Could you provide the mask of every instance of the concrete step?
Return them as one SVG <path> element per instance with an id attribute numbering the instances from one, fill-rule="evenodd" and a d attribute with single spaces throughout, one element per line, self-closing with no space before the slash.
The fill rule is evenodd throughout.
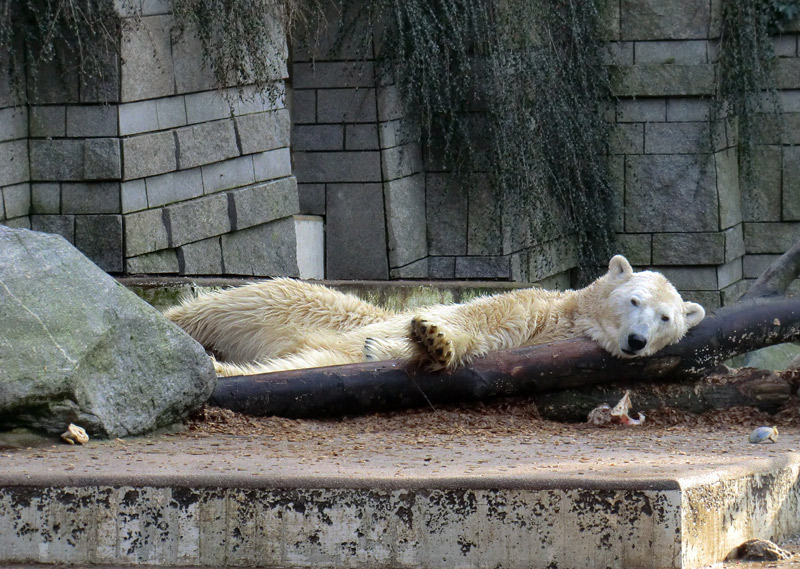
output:
<path id="1" fill-rule="evenodd" d="M 582 426 L 532 427 L 531 431 L 486 438 L 473 434 L 444 434 L 412 440 L 390 428 L 341 431 L 342 423 L 277 420 L 278 427 L 268 434 L 195 436 L 186 434 L 117 441 L 92 441 L 85 447 L 57 445 L 0 448 L 0 564 L 31 563 L 229 567 L 436 568 L 698 568 L 722 560 L 729 551 L 752 536 L 778 541 L 800 532 L 800 428 L 789 429 L 775 445 L 750 445 L 742 428 L 700 434 L 655 428 L 589 429 Z M 303 426 L 305 437 L 295 437 L 297 424 Z"/>

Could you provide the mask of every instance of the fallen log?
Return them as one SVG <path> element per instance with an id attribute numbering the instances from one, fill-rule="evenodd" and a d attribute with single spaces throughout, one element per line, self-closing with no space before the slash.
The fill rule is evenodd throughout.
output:
<path id="1" fill-rule="evenodd" d="M 578 339 L 490 353 L 469 366 L 451 373 L 427 372 L 393 361 L 377 362 L 221 378 L 210 400 L 210 404 L 253 415 L 274 415 L 294 418 L 351 414 L 516 395 L 528 395 L 575 387 L 614 382 L 632 382 L 665 379 L 697 379 L 731 357 L 770 345 L 800 340 L 800 298 L 780 298 L 766 301 L 739 303 L 722 309 L 705 319 L 680 342 L 664 349 L 652 357 L 622 360 L 614 357 L 589 340 Z"/>
<path id="2" fill-rule="evenodd" d="M 650 357 L 623 360 L 613 357 L 590 340 L 576 339 L 491 353 L 466 367 L 452 372 L 429 372 L 395 361 L 386 361 L 220 378 L 209 402 L 213 405 L 253 415 L 273 415 L 294 418 L 345 415 L 519 395 L 529 395 L 611 383 L 640 383 L 648 381 L 686 381 L 701 378 L 729 358 L 771 345 L 800 340 L 800 298 L 780 296 L 800 270 L 800 246 L 800 241 L 768 268 L 742 300 L 707 317 L 680 341 Z"/>

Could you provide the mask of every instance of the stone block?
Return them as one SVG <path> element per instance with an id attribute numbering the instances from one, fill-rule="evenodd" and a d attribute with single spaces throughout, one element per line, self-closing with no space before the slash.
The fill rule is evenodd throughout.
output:
<path id="1" fill-rule="evenodd" d="M 72 215 L 31 215 L 31 229 L 35 231 L 60 235 L 73 245 L 75 242 L 75 220 L 76 216 Z"/>
<path id="2" fill-rule="evenodd" d="M 126 267 L 125 272 L 129 274 L 175 274 L 179 273 L 179 267 L 176 250 L 172 249 L 165 249 L 163 250 L 125 259 Z"/>
<path id="3" fill-rule="evenodd" d="M 324 270 L 325 266 L 324 219 L 318 216 L 294 215 L 296 240 L 297 264 L 300 278 L 320 280 L 325 278 Z"/>
<path id="4" fill-rule="evenodd" d="M 398 119 L 379 123 L 378 128 L 379 143 L 381 148 L 387 148 L 412 143 L 419 143 L 421 138 L 421 132 L 419 124 L 415 121 Z M 356 127 L 361 126 L 365 128 L 372 125 L 352 125 Z"/>
<path id="5" fill-rule="evenodd" d="M 413 175 L 423 171 L 423 165 L 422 150 L 420 144 L 408 144 L 406 145 L 387 148 L 382 151 L 382 171 L 385 180 L 391 180 Z"/>
<path id="6" fill-rule="evenodd" d="M 28 182 L 9 186 L 2 189 L 2 196 L 5 206 L 5 214 L 8 219 L 29 215 L 31 211 L 31 186 Z"/>
<path id="7" fill-rule="evenodd" d="M 292 67 L 292 77 L 293 87 L 300 89 L 315 88 L 319 89 L 340 88 L 374 87 L 376 83 L 374 71 L 374 62 L 367 60 L 360 60 L 356 61 L 348 61 L 330 62 L 318 61 L 306 63 L 295 63 Z"/>
<path id="8" fill-rule="evenodd" d="M 56 214 L 60 213 L 61 198 L 60 197 L 60 183 L 33 183 L 31 186 L 31 213 L 42 214 Z"/>
<path id="9" fill-rule="evenodd" d="M 744 237 L 747 254 L 782 254 L 790 249 L 800 238 L 800 222 L 787 222 L 785 223 L 744 223 Z"/>
<path id="10" fill-rule="evenodd" d="M 778 92 L 780 107 L 784 113 L 800 113 L 800 90 L 783 90 Z"/>
<path id="11" fill-rule="evenodd" d="M 640 123 L 620 123 L 612 125 L 611 129 L 609 145 L 611 154 L 641 154 L 644 150 L 644 125 Z"/>
<path id="12" fill-rule="evenodd" d="M 388 245 L 389 263 L 391 267 L 401 267 L 425 257 L 427 253 L 426 230 L 425 182 L 423 173 L 384 183 L 384 191 L 388 237 Z"/>
<path id="13" fill-rule="evenodd" d="M 474 257 L 456 257 L 455 262 L 455 279 L 508 279 L 510 276 L 510 268 L 509 257 L 505 256 L 478 256 Z"/>
<path id="14" fill-rule="evenodd" d="M 237 188 L 242 186 L 246 186 L 255 182 L 255 175 L 253 172 L 253 156 L 241 156 L 241 157 L 214 163 L 205 165 L 200 168 L 203 176 L 203 193 L 210 194 L 232 188 Z"/>
<path id="15" fill-rule="evenodd" d="M 178 249 L 178 255 L 180 270 L 181 274 L 192 275 L 215 275 L 225 273 L 222 261 L 222 251 L 219 237 L 213 237 L 192 243 L 187 243 Z"/>
<path id="16" fill-rule="evenodd" d="M 257 154 L 252 156 L 254 173 L 256 181 L 266 181 L 288 176 L 292 175 L 292 155 L 289 147 L 285 147 Z"/>
<path id="17" fill-rule="evenodd" d="M 84 140 L 55 139 L 53 140 L 30 140 L 28 145 L 30 154 L 30 174 L 33 181 L 77 181 L 83 179 L 84 153 Z M 0 163 L 0 185 L 2 185 L 2 166 Z"/>
<path id="18" fill-rule="evenodd" d="M 254 276 L 298 276 L 295 225 L 294 218 L 285 218 L 262 225 L 223 235 L 221 241 L 224 266 L 227 274 Z"/>
<path id="19" fill-rule="evenodd" d="M 30 181 L 28 140 L 19 140 L 0 143 L 0 186 L 10 185 Z"/>
<path id="20" fill-rule="evenodd" d="M 62 137 L 66 135 L 66 107 L 62 105 L 54 106 L 32 106 L 30 110 L 30 136 L 43 138 L 48 137 Z"/>
<path id="21" fill-rule="evenodd" d="M 203 185 L 201 169 L 196 168 L 189 170 L 177 171 L 145 179 L 148 207 L 156 207 L 197 197 L 203 195 Z"/>
<path id="22" fill-rule="evenodd" d="M 406 113 L 402 95 L 397 84 L 380 88 L 377 94 L 378 120 L 382 122 L 401 119 L 405 118 Z"/>
<path id="23" fill-rule="evenodd" d="M 454 182 L 448 174 L 427 174 L 426 179 L 427 184 L 426 195 L 426 211 L 428 243 L 428 253 L 433 256 L 448 255 L 466 255 L 467 245 L 468 193 Z"/>
<path id="24" fill-rule="evenodd" d="M 726 229 L 741 223 L 743 218 L 742 213 L 742 197 L 739 182 L 739 174 L 738 155 L 736 147 L 714 154 L 715 164 L 716 181 L 719 203 L 720 229 Z"/>
<path id="25" fill-rule="evenodd" d="M 627 233 L 623 234 L 617 234 L 617 241 L 620 253 L 624 255 L 630 262 L 633 266 L 649 266 L 654 264 L 652 255 L 653 249 L 653 235 L 649 233 L 644 233 L 640 234 L 634 233 Z"/>
<path id="26" fill-rule="evenodd" d="M 745 255 L 746 251 L 744 240 L 743 224 L 738 224 L 722 232 L 725 238 L 725 263 Z"/>
<path id="27" fill-rule="evenodd" d="M 726 288 L 741 280 L 743 275 L 742 266 L 742 258 L 738 258 L 717 267 L 717 286 L 719 290 Z"/>
<path id="28" fill-rule="evenodd" d="M 532 281 L 537 282 L 572 269 L 578 265 L 578 249 L 574 235 L 571 235 L 539 244 L 528 251 L 528 278 Z"/>
<path id="29" fill-rule="evenodd" d="M 30 229 L 30 220 L 29 216 L 24 216 L 11 219 L 11 218 L 0 221 L 0 225 L 2 225 L 14 229 Z"/>
<path id="30" fill-rule="evenodd" d="M 317 91 L 317 118 L 320 123 L 338 123 L 342 122 L 353 123 L 375 122 L 377 118 L 377 113 L 375 93 L 375 89 L 362 88 L 360 89 L 326 89 Z"/>
<path id="31" fill-rule="evenodd" d="M 666 115 L 667 99 L 661 98 L 655 98 L 653 99 L 621 99 L 617 102 L 616 111 L 616 122 L 662 122 L 666 120 Z"/>
<path id="32" fill-rule="evenodd" d="M 312 124 L 317 122 L 316 117 L 317 95 L 317 90 L 293 90 L 291 93 L 291 102 L 292 124 Z"/>
<path id="33" fill-rule="evenodd" d="M 424 258 L 404 266 L 390 269 L 390 279 L 423 279 L 428 278 L 428 258 Z"/>
<path id="34" fill-rule="evenodd" d="M 144 179 L 141 179 L 128 182 L 122 182 L 120 186 L 121 194 L 121 209 L 122 213 L 128 213 L 145 209 L 148 207 L 147 200 L 146 184 Z"/>
<path id="35" fill-rule="evenodd" d="M 503 253 L 503 241 L 502 236 L 500 207 L 494 191 L 487 176 L 475 173 L 466 185 L 469 200 L 468 213 L 467 255 L 499 255 Z"/>
<path id="36" fill-rule="evenodd" d="M 712 15 L 709 3 L 689 0 L 623 0 L 620 7 L 620 34 L 622 40 L 681 39 L 704 39 L 708 36 Z"/>
<path id="37" fill-rule="evenodd" d="M 171 97 L 156 99 L 155 103 L 158 126 L 161 129 L 169 129 L 187 125 L 187 120 L 185 104 L 185 100 L 183 96 Z"/>
<path id="38" fill-rule="evenodd" d="M 605 50 L 603 56 L 603 62 L 608 65 L 632 65 L 634 62 L 634 42 L 626 42 L 612 41 L 605 44 Z"/>
<path id="39" fill-rule="evenodd" d="M 666 278 L 670 280 L 679 291 L 718 291 L 716 267 L 710 266 L 704 267 L 663 267 L 658 269 Z"/>
<path id="40" fill-rule="evenodd" d="M 775 71 L 776 81 L 778 89 L 787 90 L 795 90 L 800 89 L 800 59 L 796 58 L 779 58 L 775 64 Z"/>
<path id="41" fill-rule="evenodd" d="M 235 117 L 236 128 L 239 139 L 242 154 L 250 154 L 274 149 L 282 147 L 289 146 L 291 128 L 289 111 L 285 109 L 249 114 Z"/>
<path id="42" fill-rule="evenodd" d="M 231 231 L 231 225 L 228 206 L 228 200 L 226 194 L 215 194 L 208 196 L 172 205 L 166 208 L 166 212 L 170 230 L 170 247 L 177 247 L 192 242 L 223 234 Z"/>
<path id="43" fill-rule="evenodd" d="M 709 62 L 709 53 L 708 40 L 669 41 L 642 41 L 636 42 L 635 51 L 635 64 L 664 64 L 668 65 L 677 64 L 687 65 L 696 64 L 704 64 Z"/>
<path id="44" fill-rule="evenodd" d="M 172 47 L 176 90 L 179 94 L 213 90 L 217 85 L 211 66 L 207 63 L 201 42 L 193 25 L 188 25 L 182 33 L 174 39 Z"/>
<path id="45" fill-rule="evenodd" d="M 122 215 L 78 215 L 75 219 L 75 246 L 104 271 L 113 273 L 122 272 L 124 268 L 122 249 Z"/>
<path id="46" fill-rule="evenodd" d="M 120 184 L 116 182 L 81 182 L 77 183 L 62 183 L 61 188 L 61 213 L 66 214 L 112 214 L 121 212 L 120 193 Z"/>
<path id="47" fill-rule="evenodd" d="M 638 233 L 657 232 L 706 232 L 719 230 L 719 206 L 713 171 L 698 162 L 703 158 L 690 155 L 644 155 L 628 157 L 626 161 L 626 199 L 625 206 L 626 232 Z"/>
<path id="48" fill-rule="evenodd" d="M 611 69 L 611 77 L 614 94 L 619 97 L 655 97 L 678 96 L 694 96 L 713 95 L 715 87 L 714 79 L 715 75 L 713 64 L 691 65 L 674 65 L 640 64 L 631 66 L 619 66 Z"/>
<path id="49" fill-rule="evenodd" d="M 122 143 L 124 154 L 124 164 L 123 173 L 126 180 L 158 175 L 177 170 L 177 161 L 176 140 L 172 131 L 158 132 L 123 138 Z"/>
<path id="50" fill-rule="evenodd" d="M 177 138 L 178 158 L 178 169 L 184 169 L 228 159 L 239 155 L 233 120 L 227 119 L 207 123 L 203 123 L 175 130 Z"/>
<path id="51" fill-rule="evenodd" d="M 388 267 L 384 205 L 382 185 L 378 183 L 367 183 L 363 184 L 327 184 L 326 233 L 326 277 L 332 279 L 376 279 L 383 280 L 388 278 Z"/>
<path id="52" fill-rule="evenodd" d="M 748 254 L 743 259 L 743 278 L 750 279 L 757 279 L 780 255 L 776 254 L 768 255 L 756 255 Z"/>
<path id="53" fill-rule="evenodd" d="M 325 184 L 298 184 L 299 204 L 299 210 L 302 214 L 311 215 L 325 215 Z"/>
<path id="54" fill-rule="evenodd" d="M 428 257 L 428 276 L 432 279 L 455 279 L 455 257 L 444 256 L 440 257 L 430 256 L 432 257 Z"/>
<path id="55" fill-rule="evenodd" d="M 252 156 L 242 156 L 242 157 L 206 165 L 201 167 L 203 191 L 206 194 L 214 193 L 226 189 L 234 188 L 249 185 L 255 182 Z"/>
<path id="56" fill-rule="evenodd" d="M 719 232 L 711 233 L 657 233 L 652 236 L 652 265 L 719 265 L 725 262 L 725 238 L 723 233 Z"/>
<path id="57" fill-rule="evenodd" d="M 752 159 L 754 177 L 750 184 L 741 185 L 742 199 L 742 213 L 744 221 L 780 221 L 782 216 L 782 148 L 777 145 L 759 145 L 754 147 L 754 153 Z M 791 193 L 791 188 L 785 188 Z"/>
<path id="58" fill-rule="evenodd" d="M 28 102 L 37 105 L 79 103 L 79 85 L 80 81 L 76 66 L 64 61 L 63 55 L 74 52 L 72 46 L 66 47 L 64 38 L 55 38 L 53 43 L 55 56 L 51 61 L 44 61 L 40 58 L 38 64 L 37 74 L 33 78 L 29 73 L 27 81 Z"/>
<path id="59" fill-rule="evenodd" d="M 97 73 L 86 73 L 80 76 L 80 102 L 85 103 L 100 103 L 105 104 L 118 103 L 120 99 L 120 59 L 117 53 L 112 49 L 94 50 L 93 56 L 97 58 L 101 71 Z"/>
<path id="60" fill-rule="evenodd" d="M 164 218 L 164 213 L 162 209 L 153 209 L 124 215 L 125 257 L 134 257 L 142 254 L 169 248 L 169 237 Z"/>
<path id="61" fill-rule="evenodd" d="M 155 100 L 147 100 L 137 102 L 122 104 L 118 106 L 118 116 L 119 134 L 123 136 L 140 133 L 159 130 L 158 119 Z"/>
<path id="62" fill-rule="evenodd" d="M 274 182 L 261 184 L 229 192 L 228 196 L 232 230 L 238 230 L 297 214 L 299 210 L 299 202 L 296 181 L 294 177 L 287 177 Z"/>
<path id="63" fill-rule="evenodd" d="M 707 99 L 697 98 L 684 98 L 670 98 L 666 99 L 666 120 L 672 122 L 689 122 L 693 121 L 698 122 L 708 121 L 709 115 L 710 104 Z"/>
<path id="64" fill-rule="evenodd" d="M 663 123 L 646 123 L 645 128 L 645 154 L 696 154 L 710 151 L 708 143 L 708 122 L 677 122 Z"/>
<path id="65" fill-rule="evenodd" d="M 66 137 L 113 137 L 118 135 L 118 112 L 115 105 L 82 105 L 80 106 L 67 106 L 66 111 Z"/>
<path id="66" fill-rule="evenodd" d="M 380 146 L 378 136 L 378 127 L 374 124 L 353 124 L 351 125 L 345 125 L 345 149 L 350 150 L 377 150 Z"/>
<path id="67" fill-rule="evenodd" d="M 230 117 L 232 113 L 232 108 L 230 102 L 217 90 L 186 94 L 184 98 L 188 125 L 220 120 Z"/>
<path id="68" fill-rule="evenodd" d="M 800 220 L 800 147 L 796 146 L 787 146 L 783 148 L 782 167 L 782 186 L 783 190 L 782 194 L 783 220 L 790 221 L 795 221 Z"/>
<path id="69" fill-rule="evenodd" d="M 365 182 L 378 182 L 382 181 L 381 172 L 381 157 L 379 151 L 356 151 L 352 152 L 333 152 L 315 153 L 295 152 L 292 157 L 294 162 L 294 171 L 299 183 Z"/>
<path id="70" fill-rule="evenodd" d="M 8 108 L 0 109 L 0 142 L 10 141 L 8 140 L 26 139 L 28 136 L 28 111 L 26 107 L 10 107 Z"/>
<path id="71" fill-rule="evenodd" d="M 796 145 L 800 143 L 800 113 L 783 113 L 781 116 L 780 126 L 781 132 L 781 141 L 786 144 Z"/>
<path id="72" fill-rule="evenodd" d="M 124 20 L 122 24 L 122 36 L 120 45 L 121 67 L 121 101 L 126 102 L 172 95 L 176 91 L 172 56 L 171 31 L 174 22 L 171 15 L 159 15 L 140 18 L 135 22 Z"/>
<path id="73" fill-rule="evenodd" d="M 295 151 L 319 151 L 344 150 L 344 125 L 329 125 L 296 125 L 292 130 L 292 149 Z"/>
<path id="74" fill-rule="evenodd" d="M 86 140 L 84 144 L 84 159 L 83 176 L 85 180 L 121 179 L 122 171 L 120 148 L 120 143 L 118 138 L 92 138 Z"/>

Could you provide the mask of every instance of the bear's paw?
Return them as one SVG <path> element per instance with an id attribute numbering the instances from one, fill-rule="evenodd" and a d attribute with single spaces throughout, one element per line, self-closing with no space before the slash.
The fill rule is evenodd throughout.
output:
<path id="1" fill-rule="evenodd" d="M 411 326 L 411 335 L 413 340 L 424 349 L 424 353 L 429 357 L 426 358 L 432 369 L 439 369 L 451 367 L 454 359 L 453 343 L 444 329 L 439 325 L 435 324 L 420 316 L 418 316 L 412 319 Z"/>

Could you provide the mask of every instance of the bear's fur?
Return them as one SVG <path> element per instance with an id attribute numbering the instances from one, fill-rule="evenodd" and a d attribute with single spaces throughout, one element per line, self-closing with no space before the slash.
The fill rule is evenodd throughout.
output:
<path id="1" fill-rule="evenodd" d="M 669 281 L 660 273 L 649 271 L 634 272 L 626 259 L 618 254 L 610 260 L 608 273 L 581 290 L 556 291 L 532 288 L 478 298 L 463 304 L 435 305 L 410 311 L 393 312 L 320 285 L 283 278 L 200 295 L 166 311 L 165 315 L 199 341 L 219 360 L 216 364 L 219 375 L 237 375 L 389 359 L 412 361 L 432 369 L 454 369 L 494 350 L 526 346 L 576 337 L 590 338 L 616 357 L 648 356 L 683 337 L 687 330 L 701 321 L 706 313 L 700 304 L 684 302 Z"/>

